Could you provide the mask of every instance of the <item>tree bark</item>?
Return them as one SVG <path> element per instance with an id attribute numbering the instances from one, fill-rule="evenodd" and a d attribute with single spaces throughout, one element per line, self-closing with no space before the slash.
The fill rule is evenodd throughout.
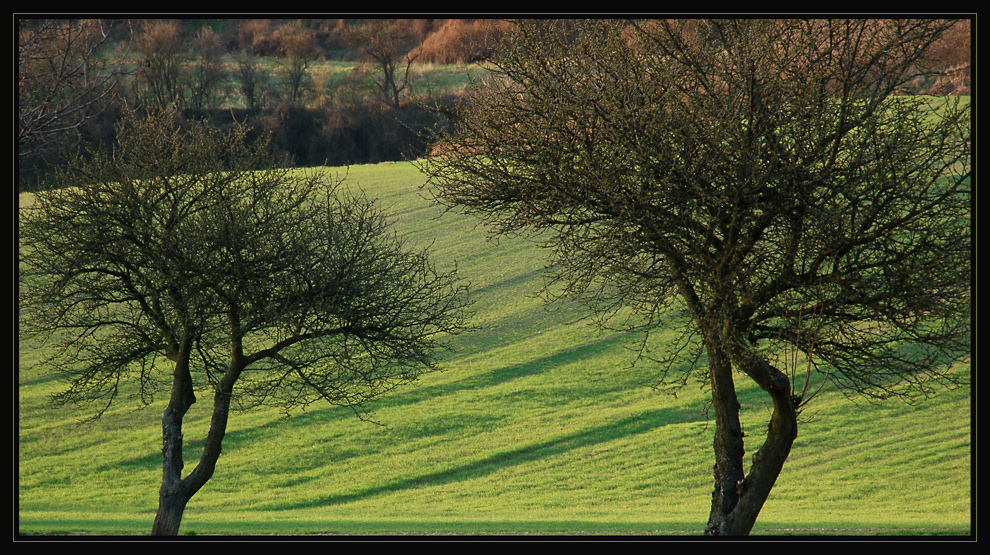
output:
<path id="1" fill-rule="evenodd" d="M 712 404 L 715 417 L 715 430 L 714 447 L 715 457 L 714 474 L 715 486 L 712 496 L 712 503 L 709 521 L 706 530 L 706 535 L 736 534 L 732 521 L 731 515 L 739 500 L 739 493 L 738 485 L 744 482 L 743 460 L 744 450 L 743 434 L 739 417 L 739 404 L 734 387 L 731 364 L 719 341 L 710 339 L 707 346 L 712 388 Z"/>
<path id="2" fill-rule="evenodd" d="M 159 493 L 159 508 L 152 527 L 152 535 L 177 535 L 183 511 L 191 495 L 184 486 L 181 475 L 184 463 L 182 453 L 183 446 L 182 423 L 185 414 L 196 400 L 189 368 L 192 341 L 187 339 L 181 345 L 175 358 L 175 367 L 173 371 L 173 383 L 169 402 L 165 410 L 162 421 L 163 447 L 163 469 L 162 482 Z"/>
<path id="3" fill-rule="evenodd" d="M 163 479 L 159 494 L 159 508 L 152 527 L 152 535 L 177 535 L 185 508 L 188 502 L 213 475 L 221 452 L 228 419 L 232 389 L 244 365 L 239 349 L 235 355 L 230 367 L 217 386 L 210 426 L 200 460 L 193 471 L 184 480 L 181 475 L 183 466 L 182 447 L 182 419 L 195 400 L 189 368 L 189 350 L 180 350 L 174 373 L 172 394 L 163 418 Z"/>
<path id="4" fill-rule="evenodd" d="M 731 348 L 732 342 L 720 343 L 716 341 L 708 347 L 716 428 L 714 447 L 716 458 L 714 471 L 715 483 L 711 512 L 704 534 L 712 536 L 733 536 L 749 534 L 788 456 L 797 432 L 797 409 L 790 395 L 790 385 L 786 375 L 741 347 Z M 748 476 L 743 473 L 743 435 L 739 418 L 739 404 L 735 392 L 727 350 L 731 351 L 743 371 L 770 395 L 774 406 L 764 444 L 754 456 Z"/>
<path id="5" fill-rule="evenodd" d="M 183 494 L 180 490 L 172 490 L 166 491 L 165 487 L 160 490 L 159 507 L 152 528 L 152 535 L 157 536 L 177 536 L 183 514 L 186 505 L 191 496 Z"/>

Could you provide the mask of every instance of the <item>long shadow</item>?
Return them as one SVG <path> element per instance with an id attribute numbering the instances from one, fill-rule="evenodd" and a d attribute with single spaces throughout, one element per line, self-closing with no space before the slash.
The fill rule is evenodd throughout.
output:
<path id="1" fill-rule="evenodd" d="M 393 408 L 409 405 L 439 397 L 453 395 L 460 391 L 473 390 L 500 385 L 515 380 L 548 371 L 559 365 L 576 363 L 589 360 L 599 355 L 613 343 L 623 340 L 623 335 L 619 334 L 564 348 L 541 357 L 475 374 L 453 382 L 427 386 L 417 384 L 392 393 L 385 397 L 376 400 L 368 407 L 385 408 Z"/>
<path id="2" fill-rule="evenodd" d="M 585 361 L 596 356 L 613 341 L 622 340 L 621 336 L 612 336 L 578 345 L 574 345 L 532 360 L 499 368 L 454 382 L 432 386 L 419 386 L 407 387 L 374 401 L 367 406 L 372 409 L 393 408 L 415 404 L 439 397 L 455 395 L 460 391 L 480 389 L 499 385 L 549 370 L 559 365 Z M 227 431 L 224 440 L 224 449 L 231 452 L 245 445 L 259 445 L 266 441 L 265 436 L 271 433 L 269 421 L 252 425 L 239 426 Z M 348 409 L 337 406 L 305 411 L 288 417 L 294 426 L 326 426 L 336 421 L 356 416 Z M 124 467 L 134 469 L 154 469 L 160 465 L 161 455 L 157 450 L 153 452 L 135 453 L 132 458 L 103 466 L 100 470 Z M 512 457 L 535 451 L 545 450 L 554 445 L 574 441 L 559 439 L 540 446 L 531 446 L 513 451 L 504 456 Z M 192 452 L 198 452 L 205 438 L 196 433 L 188 438 L 186 447 Z M 445 433 L 450 433 L 450 422 L 444 425 Z M 235 411 L 231 416 L 236 419 L 241 411 Z M 466 422 L 460 422 L 465 426 L 473 425 Z M 475 427 L 483 425 L 474 421 Z M 428 482 L 434 479 L 424 478 Z"/>
<path id="3" fill-rule="evenodd" d="M 623 437 L 645 433 L 666 425 L 701 419 L 696 411 L 685 411 L 673 409 L 661 409 L 641 413 L 613 423 L 566 436 L 550 439 L 544 442 L 528 444 L 488 455 L 481 459 L 441 472 L 426 473 L 348 494 L 326 496 L 315 501 L 282 505 L 277 509 L 285 510 L 344 504 L 385 494 L 427 486 L 434 486 L 481 477 L 501 469 L 564 453 L 571 450 L 595 445 Z"/>
<path id="4" fill-rule="evenodd" d="M 451 383 L 429 386 L 416 385 L 399 390 L 369 403 L 367 407 L 373 410 L 411 405 L 441 396 L 456 395 L 458 391 L 488 387 L 541 372 L 555 365 L 574 361 L 593 356 L 593 352 L 583 353 L 582 345 L 553 353 L 524 363 L 508 366 Z M 355 417 L 354 413 L 345 407 L 327 407 L 306 411 L 288 416 L 294 426 L 327 425 L 337 420 Z M 266 422 L 230 429 L 225 433 L 224 444 L 225 450 L 237 449 L 239 445 L 257 444 L 263 441 L 262 437 L 270 432 L 271 422 Z M 102 466 L 99 471 L 121 466 L 137 469 L 149 469 L 160 465 L 161 453 L 157 451 L 147 453 L 135 454 L 132 458 Z M 200 449 L 204 438 L 193 435 L 187 438 L 186 448 L 192 450 Z M 242 411 L 232 411 L 232 419 L 238 417 Z"/>
<path id="5" fill-rule="evenodd" d="M 233 452 L 246 446 L 265 445 L 266 437 L 272 434 L 272 426 L 284 424 L 288 420 L 294 426 L 322 425 L 327 426 L 336 421 L 356 417 L 349 409 L 342 407 L 327 407 L 314 410 L 307 410 L 273 421 L 264 420 L 255 424 L 242 425 L 244 421 L 249 420 L 250 410 L 238 409 L 231 412 L 231 420 L 237 419 L 238 423 L 227 428 L 223 441 L 224 452 Z M 123 467 L 137 470 L 160 468 L 162 455 L 159 449 L 142 453 L 134 453 L 131 458 L 96 467 L 101 471 Z M 193 433 L 187 431 L 184 441 L 185 452 L 199 454 L 205 441 L 206 431 Z M 209 414 L 199 416 L 208 420 Z"/>

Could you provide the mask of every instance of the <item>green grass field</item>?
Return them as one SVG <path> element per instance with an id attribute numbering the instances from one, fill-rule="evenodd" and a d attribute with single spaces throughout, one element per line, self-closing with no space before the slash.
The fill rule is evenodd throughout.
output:
<path id="1" fill-rule="evenodd" d="M 432 243 L 441 267 L 456 265 L 471 285 L 477 331 L 455 338 L 443 372 L 432 374 L 371 404 L 370 415 L 383 426 L 359 420 L 347 409 L 318 406 L 286 416 L 273 408 L 232 414 L 216 476 L 189 502 L 181 534 L 542 534 L 700 535 L 707 519 L 712 487 L 712 425 L 706 410 L 707 390 L 691 382 L 675 397 L 652 390 L 654 371 L 649 365 L 630 366 L 637 337 L 599 333 L 578 304 L 545 305 L 535 294 L 542 284 L 543 254 L 524 239 L 490 242 L 476 220 L 442 212 L 423 198 L 422 177 L 411 163 L 350 167 L 347 182 L 379 198 L 395 216 L 397 228 L 415 244 Z M 967 389 L 946 390 L 917 407 L 897 402 L 875 405 L 826 390 L 805 413 L 791 456 L 754 529 L 754 535 L 969 535 L 971 531 L 971 391 Z M 140 535 L 150 532 L 160 480 L 161 416 L 165 395 L 149 407 L 124 399 L 98 421 L 83 422 L 93 407 L 50 408 L 47 397 L 61 386 L 51 375 L 25 369 L 45 346 L 20 344 L 18 381 L 17 530 L 24 534 Z M 769 410 L 759 390 L 739 380 L 748 440 L 759 443 Z M 193 468 L 208 422 L 210 395 L 201 394 L 186 423 L 187 469 Z M 968 377 L 969 364 L 954 369 Z"/>
<path id="2" fill-rule="evenodd" d="M 350 88 L 357 94 L 372 94 L 374 70 L 358 62 L 333 60 L 319 60 L 308 63 L 304 100 L 312 105 Z M 411 66 L 407 82 L 403 71 L 399 75 L 408 87 L 404 95 L 427 97 L 433 95 L 456 94 L 464 91 L 472 75 L 477 76 L 485 71 L 477 64 L 426 64 L 416 63 Z M 227 78 L 222 87 L 224 99 L 220 107 L 242 109 L 247 107 L 239 84 L 234 77 L 238 70 L 238 62 L 234 56 L 226 55 L 222 62 Z M 256 61 L 261 80 L 270 87 L 278 88 L 282 77 L 277 58 L 259 57 Z"/>

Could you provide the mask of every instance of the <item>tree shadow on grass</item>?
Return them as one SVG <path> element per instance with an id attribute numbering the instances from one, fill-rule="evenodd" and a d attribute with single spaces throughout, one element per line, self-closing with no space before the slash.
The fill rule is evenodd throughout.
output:
<path id="1" fill-rule="evenodd" d="M 481 460 L 469 462 L 448 470 L 401 480 L 356 493 L 329 497 L 320 501 L 303 503 L 299 507 L 338 504 L 428 484 L 440 484 L 479 477 L 501 468 L 563 453 L 569 450 L 602 443 L 626 436 L 640 434 L 668 424 L 705 420 L 704 412 L 694 408 L 669 407 L 644 413 L 565 437 L 559 437 L 494 453 Z M 578 363 L 586 364 L 624 340 L 623 333 L 565 347 L 541 357 L 473 374 L 449 383 L 402 388 L 367 405 L 370 410 L 393 409 L 424 402 L 439 402 L 445 397 L 456 396 L 463 392 L 503 386 L 514 381 L 551 371 L 556 367 Z M 231 452 L 268 444 L 279 434 L 278 426 L 287 425 L 285 420 L 245 425 L 242 421 L 228 430 L 224 439 L 224 450 Z M 499 426 L 503 418 L 494 414 L 460 415 L 456 422 L 447 421 L 412 431 L 411 438 L 440 434 L 464 435 Z M 325 407 L 299 412 L 288 417 L 293 427 L 326 426 L 355 416 L 349 409 L 342 407 Z M 301 477 L 302 471 L 325 465 L 331 460 L 342 460 L 356 454 L 349 451 L 321 451 L 306 456 L 300 455 L 295 462 L 300 473 L 279 485 L 285 487 L 312 480 L 312 476 Z M 162 454 L 156 452 L 135 453 L 131 459 L 114 463 L 114 468 L 124 466 L 134 470 L 159 468 Z M 196 433 L 187 439 L 187 449 L 197 454 L 205 438 Z M 581 396 L 595 396 L 598 391 L 582 390 Z"/>
<path id="2" fill-rule="evenodd" d="M 696 411 L 687 411 L 675 409 L 659 409 L 642 413 L 566 436 L 554 438 L 492 453 L 473 461 L 439 472 L 425 473 L 347 494 L 332 495 L 304 503 L 298 503 L 277 507 L 282 510 L 338 505 L 421 487 L 441 485 L 483 477 L 499 470 L 545 458 L 563 454 L 574 449 L 581 449 L 626 437 L 646 433 L 669 424 L 682 424 L 688 421 L 701 419 Z"/>
<path id="3" fill-rule="evenodd" d="M 461 379 L 436 385 L 426 385 L 414 384 L 369 403 L 369 408 L 380 409 L 388 408 L 392 409 L 453 395 L 457 395 L 460 391 L 478 390 L 489 387 L 499 386 L 512 381 L 548 372 L 559 366 L 590 361 L 609 349 L 614 348 L 625 339 L 624 334 L 619 334 L 563 348 L 524 362 L 504 366 L 483 372 L 473 373 Z"/>

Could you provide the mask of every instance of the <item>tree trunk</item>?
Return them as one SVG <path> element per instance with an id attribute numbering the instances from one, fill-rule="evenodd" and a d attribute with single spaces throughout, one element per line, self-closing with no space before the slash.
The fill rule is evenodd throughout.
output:
<path id="1" fill-rule="evenodd" d="M 797 412 L 790 395 L 790 385 L 786 375 L 744 349 L 733 349 L 734 359 L 738 360 L 743 371 L 771 396 L 774 406 L 764 444 L 754 456 L 748 476 L 743 474 L 743 435 L 739 418 L 739 405 L 733 384 L 731 367 L 724 347 L 733 344 L 716 342 L 708 346 L 716 427 L 714 446 L 716 459 L 714 470 L 715 483 L 710 518 L 704 534 L 714 536 L 732 536 L 749 534 L 785 462 L 797 433 Z"/>
<path id="2" fill-rule="evenodd" d="M 183 513 L 186 505 L 191 496 L 183 494 L 181 491 L 170 492 L 166 492 L 164 486 L 160 492 L 158 512 L 156 514 L 151 533 L 155 536 L 177 536 Z"/>
<path id="3" fill-rule="evenodd" d="M 184 510 L 188 502 L 214 474 L 226 429 L 233 385 L 243 368 L 243 362 L 238 354 L 216 389 L 210 427 L 200 460 L 195 469 L 184 479 L 181 475 L 183 466 L 182 445 L 182 419 L 195 400 L 189 368 L 189 351 L 180 349 L 174 373 L 171 398 L 163 416 L 163 477 L 159 495 L 159 507 L 152 528 L 152 535 L 177 535 Z"/>
<path id="4" fill-rule="evenodd" d="M 710 516 L 705 535 L 735 535 L 739 533 L 733 525 L 731 515 L 738 502 L 740 492 L 738 485 L 744 482 L 743 461 L 744 447 L 743 434 L 739 417 L 739 404 L 734 387 L 731 363 L 718 341 L 710 341 L 708 346 L 709 362 L 712 386 L 712 403 L 715 416 L 715 431 L 714 446 L 715 458 L 714 473 L 715 487 L 713 492 Z"/>
<path id="5" fill-rule="evenodd" d="M 159 507 L 152 529 L 152 535 L 177 535 L 183 511 L 191 495 L 183 483 L 181 476 L 183 465 L 183 446 L 182 423 L 185 414 L 196 400 L 189 370 L 189 363 L 191 352 L 191 341 L 186 340 L 180 347 L 175 359 L 172 389 L 169 402 L 162 419 L 163 446 L 163 471 L 162 482 L 159 493 Z"/>

